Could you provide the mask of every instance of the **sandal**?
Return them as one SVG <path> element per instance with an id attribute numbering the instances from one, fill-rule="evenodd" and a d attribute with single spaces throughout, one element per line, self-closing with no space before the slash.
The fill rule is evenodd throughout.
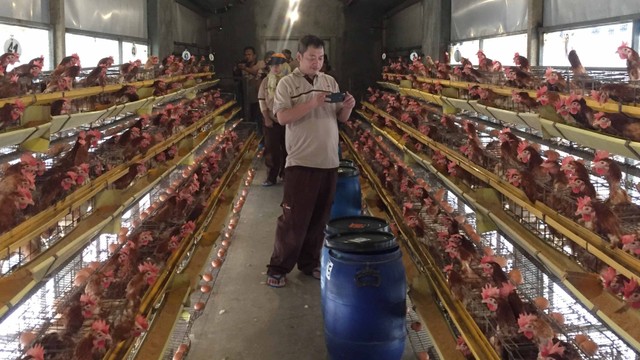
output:
<path id="1" fill-rule="evenodd" d="M 267 275 L 267 282 L 266 282 L 268 286 L 276 288 L 281 288 L 285 286 L 286 284 L 286 276 L 282 274 L 278 274 L 280 275 Z"/>
<path id="2" fill-rule="evenodd" d="M 321 271 L 320 267 L 316 267 L 309 273 L 305 273 L 306 275 L 311 276 L 316 279 L 319 280 L 321 279 Z"/>

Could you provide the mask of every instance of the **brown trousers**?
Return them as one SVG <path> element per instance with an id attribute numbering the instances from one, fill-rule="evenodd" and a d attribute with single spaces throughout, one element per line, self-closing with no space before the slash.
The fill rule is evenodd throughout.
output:
<path id="1" fill-rule="evenodd" d="M 286 159 L 285 136 L 285 126 L 283 126 L 274 121 L 273 126 L 270 128 L 265 126 L 264 129 L 265 157 L 265 164 L 267 167 L 267 180 L 275 184 L 278 176 L 284 176 L 284 168 Z"/>
<path id="2" fill-rule="evenodd" d="M 323 243 L 325 226 L 328 221 L 336 189 L 337 175 L 337 169 L 321 169 L 298 166 L 285 168 L 284 196 L 281 206 L 283 211 L 282 215 L 278 218 L 276 232 L 274 248 L 268 268 L 268 275 L 286 274 L 292 271 L 296 263 L 299 270 L 310 275 L 314 269 L 320 266 L 320 253 Z"/>

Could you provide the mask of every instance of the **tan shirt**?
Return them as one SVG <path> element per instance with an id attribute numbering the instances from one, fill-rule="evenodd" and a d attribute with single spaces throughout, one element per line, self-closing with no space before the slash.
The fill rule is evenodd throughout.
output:
<path id="1" fill-rule="evenodd" d="M 267 111 L 270 117 L 273 121 L 277 122 L 277 118 L 272 111 L 274 103 L 274 98 L 268 96 L 267 85 L 268 87 L 268 79 L 264 78 L 260 85 L 258 92 L 258 99 L 261 113 Z"/>
<path id="2" fill-rule="evenodd" d="M 301 166 L 326 169 L 339 167 L 338 144 L 338 135 L 337 112 L 342 108 L 342 103 L 327 103 L 316 108 L 295 122 L 286 125 L 285 140 L 287 155 L 285 167 L 296 166 Z M 297 104 L 307 102 L 313 96 L 321 92 L 330 93 L 339 91 L 338 85 L 334 78 L 323 73 L 319 73 L 314 79 L 313 85 L 308 82 L 298 68 L 280 80 L 276 89 L 273 110 L 276 115 L 280 110 L 293 108 Z"/>

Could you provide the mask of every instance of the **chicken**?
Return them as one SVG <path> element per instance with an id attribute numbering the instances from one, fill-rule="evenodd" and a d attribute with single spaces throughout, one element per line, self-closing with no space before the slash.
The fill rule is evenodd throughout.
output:
<path id="1" fill-rule="evenodd" d="M 102 133 L 97 130 L 90 130 L 88 131 L 81 131 L 78 133 L 78 137 L 74 146 L 63 158 L 59 160 L 55 167 L 62 169 L 66 169 L 86 163 L 90 162 L 89 148 L 93 146 L 97 146 Z"/>
<path id="2" fill-rule="evenodd" d="M 479 63 L 479 65 L 478 69 L 481 71 L 489 72 L 492 70 L 493 64 L 493 60 L 486 57 L 486 56 L 482 50 L 478 50 L 477 55 Z"/>
<path id="3" fill-rule="evenodd" d="M 637 280 L 634 278 L 624 283 L 623 293 L 625 302 L 634 309 L 640 309 L 640 287 L 638 287 Z"/>
<path id="4" fill-rule="evenodd" d="M 595 199 L 597 195 L 594 186 L 591 182 L 588 176 L 586 178 L 577 176 L 573 175 L 569 177 L 569 182 L 568 184 L 574 196 L 574 197 L 583 196 L 587 196 Z"/>
<path id="5" fill-rule="evenodd" d="M 137 337 L 141 335 L 148 330 L 149 326 L 147 319 L 143 315 L 138 314 L 134 317 L 130 315 L 134 314 L 126 311 L 121 318 L 120 321 L 115 324 L 113 331 L 113 341 L 117 343 L 123 340 L 126 340 L 133 337 Z"/>
<path id="6" fill-rule="evenodd" d="M 26 352 L 26 356 L 21 359 L 24 360 L 44 360 L 45 358 L 45 352 L 43 347 L 39 344 L 35 344 Z"/>
<path id="7" fill-rule="evenodd" d="M 516 316 L 515 318 L 514 313 L 506 299 L 501 296 L 499 289 L 487 283 L 482 290 L 482 302 L 486 304 L 487 308 L 491 311 L 495 313 L 498 329 L 497 331 L 502 335 L 511 335 L 515 334 Z"/>
<path id="8" fill-rule="evenodd" d="M 629 282 L 629 278 L 621 274 L 617 274 L 616 270 L 612 267 L 608 267 L 602 271 L 601 271 L 600 275 L 604 289 L 610 292 L 615 295 L 622 296 L 624 292 L 624 284 Z"/>
<path id="9" fill-rule="evenodd" d="M 160 269 L 154 264 L 150 262 L 145 262 L 138 265 L 138 273 L 134 275 L 127 285 L 126 290 L 126 298 L 130 307 L 133 308 L 138 308 L 140 302 L 145 290 L 154 283 L 157 278 Z"/>
<path id="10" fill-rule="evenodd" d="M 635 104 L 640 103 L 640 88 L 623 83 L 609 83 L 601 86 L 599 91 L 593 90 L 591 92 L 591 97 L 602 105 L 606 103 L 609 99 L 624 104 Z"/>
<path id="11" fill-rule="evenodd" d="M 595 129 L 602 130 L 607 133 L 634 141 L 640 141 L 640 120 L 636 118 L 633 118 L 621 113 L 609 113 L 599 112 L 595 114 L 592 124 Z"/>
<path id="12" fill-rule="evenodd" d="M 85 79 L 81 81 L 84 87 L 102 86 L 103 88 L 106 84 L 106 79 L 107 67 L 104 65 L 99 65 L 90 72 Z"/>
<path id="13" fill-rule="evenodd" d="M 537 100 L 534 99 L 530 97 L 528 92 L 518 92 L 514 90 L 512 90 L 512 99 L 515 103 L 524 105 L 527 109 L 529 111 L 535 111 L 539 105 Z"/>
<path id="14" fill-rule="evenodd" d="M 582 217 L 577 221 L 584 224 L 585 227 L 607 238 L 610 242 L 612 247 L 618 247 L 621 239 L 620 221 L 618 217 L 612 212 L 610 208 L 600 201 L 594 201 L 588 196 L 578 198 L 578 208 L 575 214 Z"/>
<path id="15" fill-rule="evenodd" d="M 565 103 L 571 116 L 574 118 L 577 123 L 584 127 L 588 129 L 593 129 L 594 114 L 592 109 L 588 107 L 585 100 L 582 96 L 572 94 L 565 99 Z"/>
<path id="16" fill-rule="evenodd" d="M 0 98 L 9 98 L 18 96 L 22 94 L 19 83 L 18 85 L 19 76 L 14 74 L 0 79 Z"/>
<path id="17" fill-rule="evenodd" d="M 135 60 L 137 61 L 132 61 L 128 63 L 122 64 L 120 67 L 120 73 L 123 78 L 125 82 L 130 82 L 136 79 L 136 77 L 140 69 L 141 64 L 142 65 L 140 60 Z"/>
<path id="18" fill-rule="evenodd" d="M 61 115 L 70 114 L 71 110 L 71 102 L 67 99 L 61 99 L 54 101 L 51 105 L 50 112 L 51 116 L 56 116 Z"/>
<path id="19" fill-rule="evenodd" d="M 76 360 L 90 360 L 101 359 L 104 354 L 110 345 L 111 341 L 109 326 L 105 321 L 100 319 L 93 322 L 91 326 L 91 332 L 84 336 L 78 343 L 75 349 L 74 355 Z"/>
<path id="20" fill-rule="evenodd" d="M 117 180 L 112 184 L 115 189 L 124 189 L 128 187 L 134 179 L 145 174 L 147 170 L 144 164 L 138 163 L 140 164 L 134 164 L 130 166 L 128 172 Z"/>
<path id="21" fill-rule="evenodd" d="M 634 81 L 636 80 L 640 80 L 640 57 L 638 53 L 633 49 L 624 41 L 618 48 L 616 52 L 617 52 L 621 59 L 626 60 L 627 70 L 630 80 Z"/>
<path id="22" fill-rule="evenodd" d="M 519 328 L 518 332 L 523 334 L 527 338 L 534 341 L 539 344 L 545 344 L 550 341 L 555 337 L 555 333 L 549 324 L 534 314 L 522 313 L 517 320 Z"/>
<path id="23" fill-rule="evenodd" d="M 493 256 L 484 256 L 481 260 L 481 265 L 483 272 L 485 276 L 491 278 L 492 282 L 497 285 L 509 282 L 508 276 L 501 267 L 495 260 Z"/>
<path id="24" fill-rule="evenodd" d="M 567 88 L 567 84 L 565 79 L 561 73 L 554 71 L 552 67 L 547 67 L 544 76 L 546 82 L 544 86 L 548 86 L 547 87 L 549 91 L 564 92 Z"/>
<path id="25" fill-rule="evenodd" d="M 153 69 L 159 64 L 159 58 L 156 56 L 149 56 L 147 61 L 144 66 L 145 71 L 146 70 Z"/>
<path id="26" fill-rule="evenodd" d="M 17 100 L 12 103 L 6 103 L 0 110 L 0 130 L 12 127 L 19 124 L 21 117 L 25 110 L 25 105 L 21 100 Z"/>
<path id="27" fill-rule="evenodd" d="M 609 196 L 605 202 L 606 205 L 613 206 L 621 204 L 631 204 L 631 198 L 623 188 L 619 185 L 622 179 L 622 173 L 618 165 L 613 160 L 609 158 L 609 152 L 601 150 L 596 150 L 595 156 L 593 162 L 593 171 L 600 176 L 604 176 L 609 186 Z"/>
<path id="28" fill-rule="evenodd" d="M 513 61 L 516 66 L 521 70 L 525 72 L 530 72 L 530 65 L 528 59 L 517 52 L 514 55 Z"/>
<path id="29" fill-rule="evenodd" d="M 54 70 L 51 75 L 53 77 L 58 77 L 62 76 L 65 71 L 74 66 L 79 66 L 80 64 L 80 60 L 78 55 L 77 54 L 73 54 L 71 55 L 66 57 L 61 60 L 61 61 Z"/>
<path id="30" fill-rule="evenodd" d="M 526 165 L 527 170 L 532 174 L 537 182 L 542 183 L 547 183 L 550 179 L 542 167 L 544 161 L 540 154 L 534 145 L 531 145 L 526 142 L 521 142 L 518 146 L 518 152 L 517 159 Z"/>

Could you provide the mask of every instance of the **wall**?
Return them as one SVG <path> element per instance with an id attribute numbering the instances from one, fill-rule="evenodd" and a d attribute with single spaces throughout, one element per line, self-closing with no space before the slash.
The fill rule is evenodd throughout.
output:
<path id="1" fill-rule="evenodd" d="M 399 11 L 385 21 L 385 25 L 384 46 L 387 51 L 392 52 L 399 50 L 406 50 L 421 47 L 423 36 L 423 7 L 422 3 L 418 2 Z"/>
<path id="2" fill-rule="evenodd" d="M 206 18 L 182 5 L 175 3 L 175 25 L 173 33 L 174 41 L 189 44 L 194 44 L 205 48 L 208 44 L 207 27 Z M 181 46 L 176 50 L 183 50 Z"/>
<path id="3" fill-rule="evenodd" d="M 266 49 L 266 41 L 281 38 L 297 39 L 310 33 L 330 41 L 328 54 L 334 75 L 343 89 L 360 87 L 366 84 L 370 85 L 380 69 L 379 63 L 371 62 L 372 58 L 378 59 L 381 52 L 381 21 L 383 13 L 374 6 L 368 6 L 365 1 L 359 1 L 346 8 L 340 0 L 302 0 L 299 11 L 300 18 L 291 29 L 287 28 L 288 21 L 284 18 L 288 8 L 288 0 L 248 0 L 242 5 L 238 5 L 227 12 L 212 17 L 209 21 L 213 28 L 211 45 L 216 55 L 215 67 L 219 77 L 230 77 L 233 65 L 241 59 L 244 46 L 250 45 L 255 47 L 260 58 L 268 50 L 280 51 L 281 49 Z M 295 54 L 296 49 L 290 49 Z"/>

